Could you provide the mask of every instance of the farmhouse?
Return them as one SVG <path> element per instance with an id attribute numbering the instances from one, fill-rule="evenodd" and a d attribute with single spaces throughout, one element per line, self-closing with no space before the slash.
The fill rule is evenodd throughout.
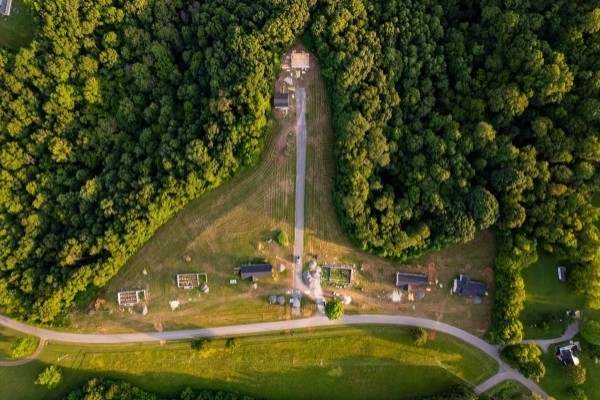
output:
<path id="1" fill-rule="evenodd" d="M 178 274 L 177 277 L 177 284 L 179 288 L 188 289 L 192 289 L 199 286 L 199 274 L 195 273 L 186 273 L 182 274 Z"/>
<path id="2" fill-rule="evenodd" d="M 307 70 L 309 67 L 309 53 L 305 52 L 302 52 L 292 51 L 291 56 L 291 68 L 294 69 Z"/>
<path id="3" fill-rule="evenodd" d="M 468 297 L 485 295 L 487 291 L 487 288 L 485 284 L 479 282 L 475 282 L 470 280 L 469 276 L 460 274 L 459 278 L 454 278 L 454 283 L 452 291 L 453 293 L 464 297 Z"/>
<path id="4" fill-rule="evenodd" d="M 5 16 L 9 16 L 11 11 L 11 6 L 12 0 L 0 0 L 0 14 L 4 15 Z"/>
<path id="5" fill-rule="evenodd" d="M 556 347 L 555 355 L 559 362 L 566 366 L 579 366 L 579 361 L 578 356 L 581 350 L 579 342 L 572 343 L 572 342 L 566 345 Z"/>
<path id="6" fill-rule="evenodd" d="M 248 279 L 254 282 L 262 278 L 272 278 L 273 274 L 273 268 L 271 264 L 265 264 L 247 265 L 242 265 L 240 270 L 241 278 L 244 279 Z"/>
<path id="7" fill-rule="evenodd" d="M 274 105 L 275 109 L 280 110 L 288 110 L 289 108 L 289 94 L 287 93 L 275 93 L 274 98 Z"/>
<path id="8" fill-rule="evenodd" d="M 567 272 L 566 267 L 562 266 L 560 266 L 557 268 L 558 272 L 558 277 L 560 281 L 565 282 L 566 282 L 567 278 Z"/>
<path id="9" fill-rule="evenodd" d="M 131 307 L 139 303 L 140 300 L 146 298 L 146 290 L 131 290 L 129 291 L 118 292 L 118 305 L 126 307 Z"/>
<path id="10" fill-rule="evenodd" d="M 401 289 L 406 291 L 410 291 L 415 288 L 429 285 L 429 280 L 427 275 L 419 274 L 413 274 L 407 273 L 397 272 L 396 277 L 396 286 L 401 288 Z"/>

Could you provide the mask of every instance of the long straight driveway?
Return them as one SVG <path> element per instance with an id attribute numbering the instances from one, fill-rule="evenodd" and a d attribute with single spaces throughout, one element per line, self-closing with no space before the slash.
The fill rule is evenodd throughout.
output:
<path id="1" fill-rule="evenodd" d="M 306 141 L 307 137 L 306 124 L 306 92 L 304 88 L 296 87 L 296 146 L 297 150 L 296 161 L 296 177 L 295 200 L 295 227 L 294 250 L 294 286 L 295 292 L 303 291 L 304 285 L 302 279 L 302 272 L 304 237 L 304 215 L 305 193 L 306 165 Z"/>

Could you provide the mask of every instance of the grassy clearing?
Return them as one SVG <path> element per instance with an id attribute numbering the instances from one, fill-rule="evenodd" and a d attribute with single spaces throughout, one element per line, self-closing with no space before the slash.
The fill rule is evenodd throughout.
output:
<path id="1" fill-rule="evenodd" d="M 437 319 L 457 326 L 481 336 L 490 328 L 490 295 L 480 306 L 474 306 L 470 300 L 449 296 L 449 289 L 453 278 L 463 272 L 471 273 L 472 278 L 485 281 L 490 287 L 490 294 L 493 294 L 493 269 L 495 254 L 494 236 L 491 231 L 479 232 L 472 242 L 450 246 L 442 251 L 431 252 L 418 259 L 403 264 L 379 258 L 361 251 L 355 247 L 342 231 L 332 200 L 335 171 L 335 160 L 333 156 L 335 141 L 331 123 L 331 113 L 324 82 L 317 69 L 313 69 L 306 75 L 307 97 L 307 163 L 305 257 L 314 258 L 321 263 L 345 263 L 359 266 L 353 286 L 347 289 L 326 289 L 325 294 L 331 294 L 334 290 L 352 297 L 354 302 L 345 308 L 348 313 L 399 313 Z M 443 284 L 443 288 L 432 288 L 425 299 L 412 303 L 391 303 L 391 294 L 394 289 L 395 273 L 400 270 L 428 273 Z"/>
<path id="2" fill-rule="evenodd" d="M 520 317 L 524 327 L 525 337 L 529 339 L 546 338 L 552 338 L 561 336 L 568 325 L 565 312 L 570 309 L 581 310 L 585 301 L 584 297 L 571 290 L 567 283 L 559 281 L 557 273 L 557 267 L 560 263 L 551 255 L 540 251 L 538 262 L 524 269 L 521 273 L 525 283 L 526 295 L 525 307 Z M 550 318 L 544 317 L 550 314 L 555 315 L 564 320 L 561 322 L 551 323 L 548 330 L 540 329 L 540 322 Z"/>
<path id="3" fill-rule="evenodd" d="M 469 344 L 441 334 L 421 348 L 414 346 L 406 328 L 379 326 L 322 328 L 239 338 L 236 350 L 227 350 L 226 339 L 214 339 L 204 351 L 191 351 L 189 342 L 169 342 L 162 344 L 102 345 L 76 345 L 49 342 L 36 362 L 13 368 L 0 368 L 0 398 L 20 399 L 59 398 L 92 376 L 104 376 L 128 381 L 135 385 L 164 396 L 174 396 L 185 387 L 231 390 L 263 398 L 324 398 L 335 399 L 386 398 L 406 398 L 436 393 L 464 380 L 473 384 L 478 384 L 494 374 L 498 368 L 496 362 Z M 57 388 L 49 391 L 31 384 L 39 372 L 48 364 L 58 364 L 64 371 L 64 382 Z M 310 382 L 310 387 L 299 390 L 298 382 Z"/>
<path id="4" fill-rule="evenodd" d="M 568 392 L 570 385 L 566 372 L 566 367 L 562 366 L 556 359 L 553 353 L 555 348 L 551 346 L 548 352 L 541 357 L 546 367 L 546 376 L 541 380 L 540 384 L 549 394 L 557 399 L 569 399 Z M 582 366 L 587 369 L 587 376 L 586 383 L 580 387 L 585 391 L 588 399 L 600 399 L 600 364 L 596 364 L 590 357 L 588 351 L 590 350 L 582 344 L 582 352 L 579 357 Z"/>
<path id="5" fill-rule="evenodd" d="M 91 295 L 82 302 L 82 311 L 72 319 L 72 327 L 80 331 L 142 331 L 219 325 L 290 318 L 290 308 L 266 304 L 266 298 L 271 294 L 284 294 L 293 287 L 292 274 L 291 246 L 283 248 L 267 239 L 274 239 L 277 232 L 283 229 L 293 240 L 295 159 L 295 114 L 292 108 L 287 116 L 275 115 L 276 122 L 257 167 L 238 176 L 230 182 L 194 201 L 158 231 L 152 239 L 136 254 L 103 291 Z M 486 280 L 493 291 L 494 236 L 490 231 L 479 232 L 473 242 L 451 246 L 443 251 L 430 253 L 405 265 L 382 259 L 358 250 L 343 233 L 333 206 L 332 196 L 335 165 L 333 154 L 334 141 L 329 104 L 323 79 L 317 66 L 296 80 L 296 85 L 307 88 L 307 157 L 305 259 L 316 258 L 318 262 L 357 264 L 356 279 L 352 287 L 338 291 L 352 297 L 352 304 L 346 308 L 348 313 L 401 313 L 441 320 L 482 336 L 490 326 L 489 297 L 479 306 L 474 306 L 470 300 L 449 296 L 449 288 L 453 278 L 461 272 L 469 272 L 474 279 Z M 391 303 L 391 295 L 394 290 L 395 271 L 421 268 L 445 286 L 431 289 L 425 299 L 412 303 Z M 229 285 L 229 279 L 234 278 L 233 269 L 243 263 L 262 260 L 286 264 L 288 270 L 279 276 L 275 282 L 260 282 L 257 289 L 252 289 L 250 284 Z M 149 315 L 142 317 L 138 310 L 131 314 L 116 307 L 116 293 L 126 289 L 146 289 L 149 299 Z M 207 272 L 210 293 L 202 294 L 196 290 L 188 292 L 176 289 L 175 274 L 183 272 Z M 91 307 L 98 296 L 106 298 L 106 305 L 97 309 Z M 313 302 L 304 302 L 304 315 L 310 315 L 315 309 Z M 176 299 L 182 304 L 177 311 L 171 311 L 167 303 Z M 191 256 L 191 262 L 185 262 L 185 256 Z M 275 86 L 284 82 L 281 76 Z M 333 294 L 334 287 L 324 293 Z"/>
<path id="6" fill-rule="evenodd" d="M 9 17 L 0 16 L 0 46 L 5 46 L 14 50 L 18 49 L 25 46 L 31 42 L 35 32 L 35 24 L 29 8 L 24 4 L 23 0 L 12 0 L 12 9 L 13 11 Z M 18 12 L 14 11 L 18 8 Z"/>
<path id="7" fill-rule="evenodd" d="M 82 308 L 89 307 L 85 311 L 73 316 L 71 323 L 73 328 L 82 331 L 124 331 L 181 329 L 192 326 L 209 326 L 290 318 L 290 308 L 266 304 L 269 294 L 282 295 L 292 287 L 291 261 L 291 247 L 283 248 L 274 241 L 277 232 L 282 231 L 293 236 L 295 160 L 295 137 L 290 129 L 296 116 L 277 116 L 272 130 L 267 137 L 263 153 L 257 166 L 240 174 L 227 183 L 192 202 L 156 232 L 154 236 L 100 292 L 82 302 Z M 245 263 L 256 262 L 266 260 L 276 266 L 283 263 L 289 270 L 276 274 L 275 280 L 261 281 L 256 289 L 248 282 L 242 282 L 233 269 Z M 142 317 L 137 309 L 132 314 L 116 306 L 117 292 L 125 289 L 146 289 L 148 297 L 148 315 Z M 176 287 L 176 274 L 206 272 L 210 291 L 206 295 L 197 290 L 187 291 Z M 104 298 L 107 302 L 97 310 L 89 311 L 97 296 Z M 172 311 L 168 303 L 174 299 L 180 302 L 179 310 Z M 237 279 L 237 285 L 230 285 L 230 279 Z M 305 311 L 311 314 L 312 306 Z"/>
<path id="8" fill-rule="evenodd" d="M 532 400 L 533 398 L 530 390 L 517 381 L 505 381 L 487 391 L 488 398 L 496 400 Z"/>

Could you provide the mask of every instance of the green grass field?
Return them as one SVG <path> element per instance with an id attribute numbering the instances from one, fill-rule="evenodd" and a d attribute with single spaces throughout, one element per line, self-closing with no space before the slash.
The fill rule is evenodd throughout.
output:
<path id="1" fill-rule="evenodd" d="M 560 263 L 551 255 L 540 251 L 538 262 L 522 270 L 522 276 L 525 282 L 526 296 L 525 307 L 521 314 L 521 318 L 524 328 L 525 337 L 529 339 L 560 337 L 568 324 L 565 313 L 569 309 L 581 310 L 584 305 L 584 297 L 571 290 L 567 283 L 558 280 L 557 267 Z M 564 320 L 550 325 L 547 331 L 540 329 L 540 321 L 550 313 L 559 316 Z"/>
<path id="2" fill-rule="evenodd" d="M 11 347 L 14 342 L 20 338 L 27 336 L 22 333 L 12 330 L 3 326 L 0 326 L 0 361 L 9 361 L 14 360 L 11 356 Z"/>
<path id="3" fill-rule="evenodd" d="M 162 344 L 102 345 L 81 345 L 50 343 L 45 347 L 38 360 L 20 367 L 0 368 L 0 398 L 13 400 L 26 399 L 58 399 L 91 377 L 101 376 L 128 381 L 135 385 L 163 396 L 175 396 L 185 387 L 228 390 L 268 399 L 301 398 L 353 399 L 370 398 L 409 398 L 437 393 L 460 381 L 478 384 L 497 372 L 498 367 L 495 361 L 468 344 L 440 333 L 423 347 L 414 346 L 406 328 L 382 326 L 356 326 L 279 332 L 267 335 L 238 338 L 239 346 L 234 350 L 227 350 L 224 339 L 214 339 L 207 349 L 200 352 L 191 350 L 189 342 L 169 342 Z M 48 391 L 32 384 L 41 370 L 49 364 L 58 364 L 64 371 L 63 383 L 55 389 Z"/>
<path id="4" fill-rule="evenodd" d="M 541 357 L 546 367 L 546 376 L 541 380 L 540 384 L 549 394 L 557 399 L 569 399 L 568 392 L 570 385 L 565 369 L 556 359 L 553 353 L 555 347 L 551 346 L 548 352 Z M 600 364 L 596 364 L 589 356 L 586 348 L 582 345 L 582 353 L 579 357 L 581 365 L 587 369 L 587 376 L 586 383 L 580 387 L 585 391 L 588 400 L 600 399 Z"/>
<path id="5" fill-rule="evenodd" d="M 505 381 L 485 392 L 489 399 L 498 400 L 533 400 L 530 390 L 517 381 Z"/>
<path id="6" fill-rule="evenodd" d="M 23 0 L 12 0 L 12 9 L 13 11 L 9 17 L 0 16 L 0 46 L 5 46 L 15 50 L 30 43 L 34 35 L 36 29 L 34 23 L 33 18 L 29 9 L 24 3 Z M 19 12 L 14 12 L 16 8 Z"/>

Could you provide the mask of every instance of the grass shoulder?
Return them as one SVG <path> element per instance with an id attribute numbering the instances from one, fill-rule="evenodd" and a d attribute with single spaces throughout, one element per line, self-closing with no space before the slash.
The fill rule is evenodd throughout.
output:
<path id="1" fill-rule="evenodd" d="M 190 341 L 117 345 L 76 345 L 51 342 L 44 349 L 37 360 L 21 367 L 0 368 L 0 379 L 8 384 L 0 385 L 0 398 L 22 399 L 37 398 L 60 398 L 92 377 L 101 376 L 125 381 L 162 396 L 174 396 L 187 386 L 197 389 L 228 390 L 268 399 L 283 398 L 298 398 L 297 386 L 298 378 L 311 383 L 311 390 L 303 395 L 307 398 L 399 398 L 410 398 L 435 394 L 459 383 L 479 384 L 497 372 L 498 367 L 495 361 L 467 343 L 440 333 L 422 346 L 414 346 L 409 328 L 386 326 L 353 326 L 330 328 L 304 329 L 236 338 L 236 345 L 232 347 L 227 338 L 214 338 L 196 350 L 192 349 Z M 48 390 L 31 384 L 40 372 L 50 364 L 56 364 L 63 372 L 63 382 L 59 387 Z"/>

